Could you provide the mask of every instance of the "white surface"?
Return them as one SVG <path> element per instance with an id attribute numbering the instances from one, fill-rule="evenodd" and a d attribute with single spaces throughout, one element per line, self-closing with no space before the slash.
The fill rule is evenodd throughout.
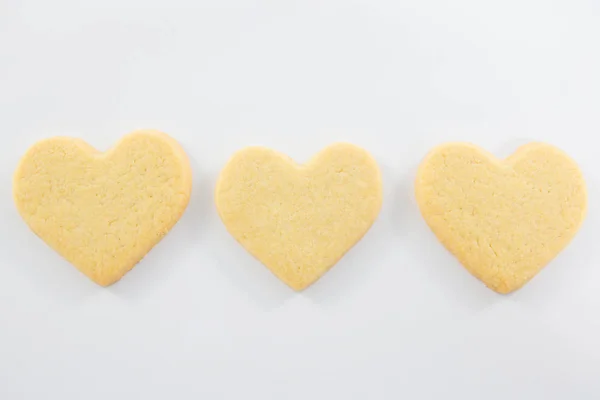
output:
<path id="1" fill-rule="evenodd" d="M 442 399 L 598 399 L 600 395 L 600 267 L 599 238 L 600 142 L 600 3 L 596 0 L 404 1 L 298 1 L 1 0 L 0 5 L 0 184 L 2 210 L 0 282 L 0 399 Z M 105 150 L 123 134 L 144 127 L 164 130 L 180 141 L 192 160 L 195 176 L 192 203 L 176 228 L 123 280 L 106 290 L 94 285 L 36 238 L 18 217 L 11 199 L 11 176 L 20 156 L 38 139 L 54 135 L 76 135 Z M 582 167 L 589 185 L 590 210 L 583 229 L 569 247 L 524 289 L 510 296 L 499 296 L 478 283 L 443 249 L 421 219 L 411 193 L 416 166 L 430 148 L 445 141 L 471 141 L 503 157 L 528 140 L 544 140 L 565 149 Z M 294 294 L 232 240 L 219 220 L 211 201 L 216 177 L 231 153 L 247 145 L 267 145 L 302 161 L 337 139 L 353 142 L 370 150 L 383 169 L 385 193 L 383 212 L 367 236 L 318 283 L 303 293 Z"/>

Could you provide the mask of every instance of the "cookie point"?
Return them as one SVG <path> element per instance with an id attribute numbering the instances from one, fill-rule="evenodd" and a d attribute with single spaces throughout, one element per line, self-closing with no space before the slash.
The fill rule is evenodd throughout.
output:
<path id="1" fill-rule="evenodd" d="M 288 286 L 296 292 L 299 292 L 297 293 L 304 291 L 309 285 L 310 284 L 306 284 L 302 283 L 303 284 L 296 283 L 286 282 Z"/>
<path id="2" fill-rule="evenodd" d="M 106 288 L 112 285 L 118 281 L 119 279 L 96 278 L 95 278 L 90 278 L 93 282 L 100 286 L 104 288 Z"/>

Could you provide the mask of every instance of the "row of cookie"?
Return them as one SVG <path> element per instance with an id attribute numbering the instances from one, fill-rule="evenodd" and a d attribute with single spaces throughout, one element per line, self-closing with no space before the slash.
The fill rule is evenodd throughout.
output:
<path id="1" fill-rule="evenodd" d="M 34 233 L 96 283 L 106 286 L 118 281 L 142 259 L 179 220 L 188 204 L 192 188 L 192 172 L 185 152 L 173 138 L 161 132 L 145 130 L 129 134 L 107 153 L 100 153 L 80 139 L 59 137 L 43 140 L 32 146 L 21 160 L 14 177 L 14 199 L 19 213 Z M 547 144 L 533 143 L 522 147 L 506 160 L 500 160 L 472 144 L 445 144 L 432 150 L 424 159 L 418 171 L 415 184 L 416 197 L 423 217 L 442 244 L 475 276 L 496 292 L 508 293 L 522 287 L 558 254 L 574 237 L 586 214 L 587 198 L 584 179 L 576 163 L 560 150 Z M 272 150 L 259 147 L 246 148 L 236 153 L 222 170 L 216 187 L 215 200 L 217 211 L 230 234 L 250 253 L 293 289 L 303 290 L 324 275 L 370 229 L 382 206 L 382 181 L 377 163 L 365 149 L 339 142 L 324 149 L 304 165 L 298 165 L 289 158 Z"/>

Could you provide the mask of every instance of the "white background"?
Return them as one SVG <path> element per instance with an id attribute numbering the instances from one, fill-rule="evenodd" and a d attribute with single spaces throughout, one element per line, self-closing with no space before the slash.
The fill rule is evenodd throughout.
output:
<path id="1" fill-rule="evenodd" d="M 600 142 L 600 2 L 596 0 L 539 0 L 469 1 L 179 0 L 0 0 L 0 205 L 2 212 L 0 237 L 0 399 L 442 399 L 596 399 L 600 398 L 600 204 Z M 16 212 L 11 197 L 12 174 L 21 155 L 38 139 L 55 135 L 78 136 L 103 151 L 135 128 L 158 128 L 178 139 L 188 153 L 194 168 L 193 198 L 183 218 L 168 236 L 125 278 L 110 288 L 100 288 L 81 275 L 29 231 Z M 527 286 L 510 296 L 497 295 L 471 276 L 438 243 L 421 218 L 412 194 L 415 169 L 429 148 L 447 141 L 471 141 L 503 157 L 530 140 L 546 141 L 564 149 L 581 165 L 589 186 L 590 211 L 583 228 L 571 245 Z M 251 144 L 276 148 L 302 163 L 327 144 L 342 140 L 366 147 L 378 161 L 383 172 L 385 198 L 381 215 L 365 238 L 323 278 L 303 293 L 294 293 L 245 252 L 228 234 L 216 214 L 212 197 L 217 174 L 234 151 Z"/>

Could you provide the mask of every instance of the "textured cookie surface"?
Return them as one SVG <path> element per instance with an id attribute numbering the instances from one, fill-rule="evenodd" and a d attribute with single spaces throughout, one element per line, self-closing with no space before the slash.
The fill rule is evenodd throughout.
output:
<path id="1" fill-rule="evenodd" d="M 236 153 L 222 171 L 216 189 L 216 205 L 221 218 L 232 236 L 283 281 L 295 290 L 302 290 L 317 280 L 327 271 L 367 232 L 377 216 L 382 202 L 382 187 L 379 169 L 373 158 L 364 150 L 353 145 L 341 143 L 332 145 L 319 153 L 306 165 L 297 165 L 290 158 L 271 150 L 263 148 L 248 148 Z"/>
<path id="2" fill-rule="evenodd" d="M 14 177 L 14 198 L 18 210 L 33 232 L 96 283 L 106 286 L 117 281 L 137 264 L 144 256 L 174 225 L 183 213 L 188 203 L 191 190 L 192 175 L 188 160 L 182 148 L 166 134 L 154 131 L 137 131 L 126 136 L 113 148 L 105 153 L 100 153 L 79 139 L 56 137 L 37 142 L 22 158 Z"/>
<path id="3" fill-rule="evenodd" d="M 470 144 L 450 144 L 441 146 L 431 151 L 420 166 L 416 181 L 416 197 L 424 219 L 441 242 L 475 276 L 496 292 L 507 293 L 520 288 L 532 278 L 568 244 L 577 232 L 586 214 L 587 200 L 585 183 L 579 168 L 568 156 L 558 149 L 547 144 L 531 143 L 520 148 L 504 161 L 483 150 Z"/>

